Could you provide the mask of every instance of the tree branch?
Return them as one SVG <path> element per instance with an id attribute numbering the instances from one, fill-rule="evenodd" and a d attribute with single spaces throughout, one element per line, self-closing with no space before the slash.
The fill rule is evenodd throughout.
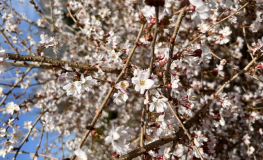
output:
<path id="1" fill-rule="evenodd" d="M 86 132 L 81 140 L 80 145 L 79 143 L 78 148 L 81 148 L 86 140 L 91 131 L 91 130 L 94 126 L 97 121 L 98 118 L 105 106 L 113 91 L 116 90 L 112 86 L 108 93 L 96 115 L 93 119 L 90 125 L 90 127 Z M 137 44 L 141 36 L 144 26 L 144 24 L 142 24 L 139 32 L 134 45 L 133 49 L 131 51 L 130 55 L 129 55 L 125 64 L 121 72 L 115 81 L 115 85 L 121 79 L 124 74 L 127 67 L 128 66 L 131 59 L 134 53 L 136 48 L 137 48 Z M 76 157 L 77 156 L 73 153 L 72 157 L 71 155 L 71 160 L 74 160 Z"/>

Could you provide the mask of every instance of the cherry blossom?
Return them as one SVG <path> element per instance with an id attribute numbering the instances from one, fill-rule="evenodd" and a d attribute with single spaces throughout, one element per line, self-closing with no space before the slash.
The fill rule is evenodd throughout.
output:
<path id="1" fill-rule="evenodd" d="M 262 127 L 263 64 L 262 59 L 263 49 L 262 24 L 263 14 L 262 1 L 200 0 L 181 1 L 167 0 L 151 0 L 139 1 L 135 0 L 111 1 L 105 0 L 87 1 L 83 0 L 25 1 L 19 0 L 19 8 L 10 1 L 0 2 L 2 22 L 0 30 L 0 96 L 2 124 L 0 128 L 0 156 L 4 158 L 21 159 L 21 153 L 28 153 L 27 144 L 33 147 L 26 159 L 41 159 L 45 158 L 56 159 L 115 159 L 228 159 L 260 159 Z M 22 13 L 23 5 L 31 12 Z"/>
<path id="2" fill-rule="evenodd" d="M 125 93 L 118 91 L 118 93 L 114 93 L 113 97 L 115 97 L 113 101 L 115 103 L 118 105 L 124 104 L 127 100 L 128 99 L 128 95 Z"/>
<path id="3" fill-rule="evenodd" d="M 150 103 L 150 107 L 149 108 L 150 112 L 153 112 L 154 108 L 158 114 L 159 113 L 164 112 L 164 108 L 165 109 L 167 108 L 167 104 L 165 103 L 169 100 L 166 98 L 164 98 L 158 99 L 154 97 L 152 97 L 152 101 L 154 102 Z"/>
<path id="4" fill-rule="evenodd" d="M 14 114 L 14 112 L 18 112 L 20 109 L 18 105 L 13 102 L 9 102 L 6 106 L 6 113 L 10 114 Z"/>
<path id="5" fill-rule="evenodd" d="M 139 72 L 136 77 L 133 77 L 132 79 L 132 83 L 135 84 L 135 90 L 141 93 L 142 94 L 144 93 L 146 89 L 150 89 L 154 84 L 154 81 L 148 78 L 149 76 L 149 70 L 142 70 L 144 71 L 139 71 Z"/>
<path id="6" fill-rule="evenodd" d="M 27 129 L 31 129 L 32 127 L 32 121 L 25 121 L 24 124 L 24 128 Z"/>
<path id="7" fill-rule="evenodd" d="M 191 17 L 192 19 L 196 19 L 194 18 L 197 17 L 197 19 L 203 20 L 208 18 L 208 15 L 209 9 L 206 5 L 202 0 L 190 0 L 190 3 L 196 7 L 195 10 L 195 11 Z"/>
<path id="8" fill-rule="evenodd" d="M 131 149 L 129 145 L 129 139 L 131 138 L 130 131 L 129 129 L 125 129 L 124 125 L 119 127 L 115 128 L 113 126 L 109 134 L 110 135 L 105 138 L 105 143 L 107 144 L 111 143 L 113 147 L 113 150 L 119 154 L 122 155 L 126 153 Z"/>

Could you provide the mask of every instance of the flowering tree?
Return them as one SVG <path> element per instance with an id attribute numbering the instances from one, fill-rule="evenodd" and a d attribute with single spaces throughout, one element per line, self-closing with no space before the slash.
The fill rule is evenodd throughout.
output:
<path id="1" fill-rule="evenodd" d="M 18 13 L 10 3 L 4 0 L 0 4 L 2 22 L 0 28 L 2 39 L 0 51 L 0 72 L 2 77 L 0 86 L 2 124 L 0 129 L 1 143 L 0 157 L 11 156 L 13 160 L 19 159 L 20 154 L 27 153 L 34 159 L 43 157 L 47 159 L 116 159 L 122 160 L 136 158 L 145 159 L 255 159 L 263 157 L 262 133 L 263 69 L 262 57 L 263 47 L 263 29 L 262 25 L 263 9 L 262 0 L 241 0 L 237 1 L 225 0 L 147 0 L 143 1 L 133 0 L 114 1 L 100 0 L 70 0 L 66 2 L 62 0 L 35 1 L 30 0 L 31 7 L 40 18 L 36 21 L 29 19 L 26 14 Z M 40 141 L 35 143 L 35 152 L 30 153 L 23 146 L 37 137 Z M 24 121 L 24 126 L 18 125 L 19 119 L 38 112 L 35 121 L 29 120 Z M 56 141 L 46 139 L 45 145 L 43 134 L 55 133 Z M 29 28 L 21 29 L 25 23 Z M 73 139 L 66 138 L 73 135 Z M 59 149 L 59 153 L 53 149 Z"/>

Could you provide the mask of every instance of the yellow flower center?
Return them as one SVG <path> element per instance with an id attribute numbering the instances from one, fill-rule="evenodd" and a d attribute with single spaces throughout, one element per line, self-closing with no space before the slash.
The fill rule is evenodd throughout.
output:
<path id="1" fill-rule="evenodd" d="M 121 88 L 125 88 L 126 87 L 126 83 L 122 82 L 121 83 Z"/>
<path id="2" fill-rule="evenodd" d="M 145 80 L 141 80 L 140 82 L 140 86 L 141 84 L 142 86 L 145 85 Z"/>

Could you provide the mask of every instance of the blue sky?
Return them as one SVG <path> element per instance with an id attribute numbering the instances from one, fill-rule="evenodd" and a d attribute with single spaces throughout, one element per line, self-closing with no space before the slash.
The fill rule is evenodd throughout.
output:
<path id="1" fill-rule="evenodd" d="M 19 3 L 20 2 L 17 0 L 11 0 L 12 9 L 13 7 L 19 13 L 25 13 L 29 19 L 33 20 L 36 22 L 39 17 L 32 5 L 30 4 L 28 0 L 25 1 L 21 0 L 20 1 L 23 1 L 23 4 Z M 20 129 L 24 132 L 24 136 L 28 131 L 28 130 L 23 128 L 24 126 L 24 122 L 26 121 L 30 121 L 34 122 L 40 110 L 35 109 L 30 113 L 20 114 L 19 116 L 19 120 L 15 120 L 15 124 L 20 126 Z M 29 138 L 29 142 L 25 143 L 21 149 L 20 151 L 24 151 L 34 153 L 37 145 L 39 142 L 40 133 L 39 132 L 39 136 L 36 140 L 32 140 L 30 136 Z M 0 79 L 1 83 L 12 84 L 10 83 L 15 81 L 14 80 L 10 80 L 15 78 L 14 69 L 0 75 Z M 19 25 L 21 30 L 22 30 L 24 39 L 27 35 L 28 31 L 28 25 L 27 23 L 22 21 L 21 25 Z M 54 140 L 58 138 L 58 134 L 56 132 L 52 133 L 48 133 L 48 139 L 49 143 L 54 141 Z M 10 47 L 9 48 L 8 44 L 3 42 L 3 38 L 1 35 L 0 41 L 1 45 L 4 49 L 8 48 L 7 52 L 10 53 L 14 53 Z M 22 102 L 23 100 L 24 99 L 16 100 L 15 100 L 13 95 L 10 94 L 7 99 L 6 103 L 14 101 L 14 102 L 18 104 Z M 29 155 L 25 154 L 20 154 L 17 158 L 18 160 L 23 159 L 31 159 Z M 0 115 L 2 124 L 11 116 L 9 115 L 3 115 L 1 112 Z M 5 158 L 0 157 L 0 160 L 9 159 L 11 160 L 13 158 L 14 154 L 7 154 Z M 44 137 L 41 144 L 41 149 L 44 149 L 44 145 L 46 142 L 46 132 L 45 132 L 43 137 Z M 14 89 L 12 93 L 22 92 L 25 90 L 18 89 Z M 32 87 L 30 87 L 26 92 L 27 94 L 31 92 L 32 92 Z M 36 126 L 36 128 L 40 130 L 41 126 L 39 122 Z M 61 152 L 55 157 L 60 158 L 62 156 Z M 34 38 L 38 43 L 39 39 L 38 37 L 34 37 Z M 19 71 L 25 71 L 26 69 L 27 68 L 23 68 Z M 4 93 L 5 91 L 6 93 L 9 88 L 5 88 Z M 3 75 L 7 79 L 3 80 Z M 65 142 L 66 138 L 63 138 L 64 143 Z M 45 159 L 41 157 L 40 157 L 37 159 Z M 36 81 L 32 81 L 33 85 Z M 37 72 L 36 68 L 33 71 Z M 12 132 L 10 128 L 9 130 L 7 131 Z M 68 137 L 73 139 L 73 136 Z M 8 4 L 11 1 L 7 1 Z M 0 142 L 4 139 L 6 138 L 3 138 Z M 22 53 L 20 54 L 24 54 L 26 53 Z M 1 102 L 2 98 L 0 98 Z M 60 144 L 57 145 L 60 146 Z M 40 151 L 37 152 L 40 153 Z M 19 146 L 20 142 L 18 145 Z"/>

